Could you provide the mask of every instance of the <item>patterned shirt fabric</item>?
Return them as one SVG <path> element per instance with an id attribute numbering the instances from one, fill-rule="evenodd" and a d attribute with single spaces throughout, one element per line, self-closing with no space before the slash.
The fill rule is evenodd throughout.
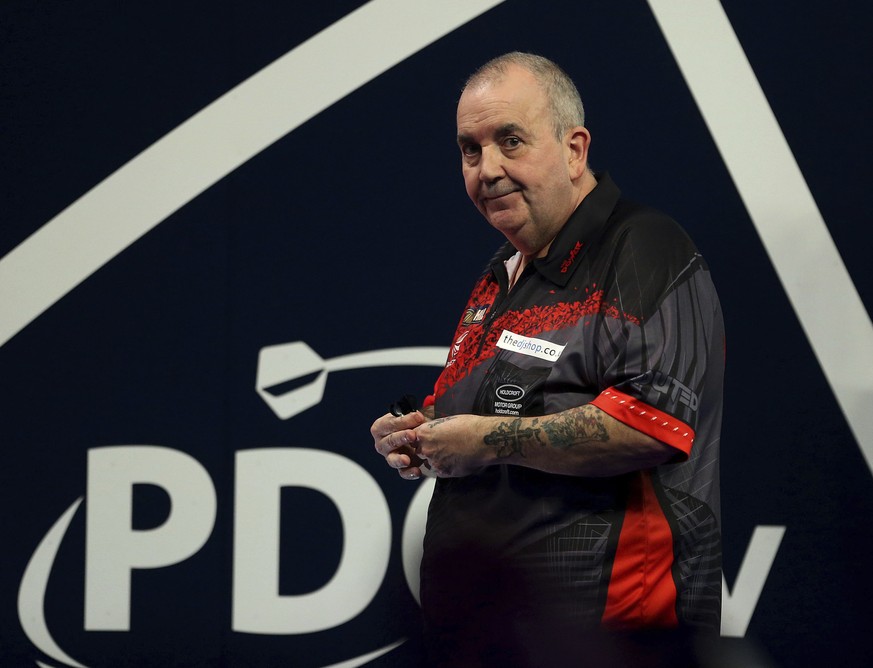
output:
<path id="1" fill-rule="evenodd" d="M 618 476 L 590 478 L 550 474 L 522 466 L 496 465 L 468 477 L 438 479 L 429 509 L 421 573 L 422 605 L 428 625 L 439 634 L 482 632 L 517 638 L 559 629 L 719 628 L 721 601 L 721 559 L 718 462 L 724 359 L 724 329 L 719 303 L 706 263 L 679 224 L 660 212 L 628 202 L 607 174 L 598 174 L 598 184 L 562 228 L 545 257 L 532 261 L 510 291 L 504 263 L 516 250 L 505 244 L 476 284 L 460 319 L 446 365 L 425 404 L 433 404 L 436 417 L 458 414 L 501 415 L 510 418 L 540 416 L 591 403 L 618 420 L 672 447 L 676 455 L 664 466 Z"/>

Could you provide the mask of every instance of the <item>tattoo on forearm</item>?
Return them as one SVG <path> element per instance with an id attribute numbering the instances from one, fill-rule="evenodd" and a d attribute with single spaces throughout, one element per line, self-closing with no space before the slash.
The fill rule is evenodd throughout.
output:
<path id="1" fill-rule="evenodd" d="M 535 418 L 528 428 L 520 428 L 522 420 L 518 418 L 509 422 L 501 422 L 496 429 L 484 437 L 484 443 L 493 447 L 498 458 L 505 458 L 517 454 L 524 457 L 524 444 L 531 442 L 542 443 L 540 436 L 541 431 L 538 426 L 539 420 Z"/>
<path id="2" fill-rule="evenodd" d="M 435 428 L 441 424 L 453 420 L 459 416 L 450 415 L 450 416 L 441 417 L 433 419 L 425 424 L 431 429 Z"/>
<path id="3" fill-rule="evenodd" d="M 608 431 L 599 414 L 590 414 L 583 410 L 578 410 L 568 414 L 561 414 L 547 420 L 543 420 L 543 429 L 551 445 L 556 448 L 565 450 L 577 445 L 588 442 L 604 442 L 610 439 Z"/>

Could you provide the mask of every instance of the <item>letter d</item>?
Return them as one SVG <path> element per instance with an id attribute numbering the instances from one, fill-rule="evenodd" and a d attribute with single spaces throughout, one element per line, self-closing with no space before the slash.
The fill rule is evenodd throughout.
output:
<path id="1" fill-rule="evenodd" d="M 233 582 L 233 631 L 255 634 L 309 634 L 336 627 L 354 618 L 368 606 L 378 592 L 389 564 L 392 534 L 390 510 L 378 483 L 359 465 L 333 452 L 301 448 L 267 448 L 238 451 L 236 457 L 236 477 Z M 279 590 L 280 560 L 280 496 L 282 487 L 305 487 L 321 493 L 333 502 L 341 517 L 343 534 L 343 547 L 338 568 L 329 581 L 315 591 L 298 595 L 282 595 Z M 320 547 L 301 535 L 297 548 L 318 557 Z"/>
<path id="2" fill-rule="evenodd" d="M 131 571 L 135 568 L 156 568 L 177 563 L 196 553 L 211 535 L 216 515 L 216 494 L 210 476 L 197 461 L 185 453 L 158 446 L 113 446 L 88 450 L 88 463 L 85 596 L 85 630 L 126 631 L 130 630 Z M 132 486 L 139 483 L 153 484 L 165 490 L 170 497 L 171 507 L 169 517 L 161 526 L 147 530 L 132 530 Z"/>

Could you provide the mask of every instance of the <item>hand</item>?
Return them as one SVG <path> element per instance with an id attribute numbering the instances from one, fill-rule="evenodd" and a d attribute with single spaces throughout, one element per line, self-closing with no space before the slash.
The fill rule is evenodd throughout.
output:
<path id="1" fill-rule="evenodd" d="M 426 460 L 437 477 L 462 477 L 478 472 L 492 461 L 484 441 L 482 431 L 488 418 L 469 415 L 455 415 L 428 421 L 415 428 L 415 454 Z"/>
<path id="2" fill-rule="evenodd" d="M 422 467 L 423 462 L 416 452 L 418 438 L 414 429 L 426 422 L 426 418 L 419 410 L 398 417 L 390 414 L 386 414 L 375 421 L 371 428 L 375 449 L 386 459 L 386 463 L 391 467 L 398 470 L 399 475 L 406 479 L 417 479 L 423 475 Z"/>

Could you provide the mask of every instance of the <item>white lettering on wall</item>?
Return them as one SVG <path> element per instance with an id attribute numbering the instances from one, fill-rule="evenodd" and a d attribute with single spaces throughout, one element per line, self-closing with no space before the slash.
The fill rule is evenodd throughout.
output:
<path id="1" fill-rule="evenodd" d="M 89 449 L 86 513 L 85 630 L 128 631 L 130 626 L 131 573 L 133 569 L 153 569 L 171 565 L 187 559 L 203 546 L 211 534 L 216 515 L 216 494 L 211 478 L 201 464 L 188 454 L 168 448 L 152 446 L 115 446 Z M 171 506 L 169 517 L 161 526 L 147 530 L 131 529 L 133 485 L 143 483 L 159 486 L 170 496 Z"/>
<path id="2" fill-rule="evenodd" d="M 756 526 L 737 575 L 732 593 L 723 577 L 722 635 L 728 637 L 744 637 L 785 532 L 785 526 Z"/>
<path id="3" fill-rule="evenodd" d="M 304 449 L 273 448 L 239 451 L 236 458 L 236 503 L 234 525 L 233 604 L 233 630 L 261 634 L 307 634 L 338 626 L 354 618 L 366 608 L 378 592 L 387 570 L 392 540 L 389 507 L 377 483 L 363 468 L 346 458 L 328 451 Z M 322 493 L 334 503 L 342 519 L 343 549 L 339 567 L 330 581 L 316 592 L 291 596 L 279 596 L 279 559 L 280 489 L 293 486 L 306 487 Z"/>
<path id="4" fill-rule="evenodd" d="M 361 466 L 334 452 L 299 448 L 264 448 L 236 452 L 232 601 L 232 626 L 235 631 L 262 634 L 305 634 L 328 630 L 354 619 L 372 602 L 382 585 L 388 566 L 392 543 L 391 511 L 377 483 Z M 216 518 L 216 495 L 212 481 L 202 465 L 184 452 L 157 446 L 116 446 L 91 449 L 88 455 L 85 586 L 85 631 L 130 631 L 131 596 L 130 581 L 132 569 L 167 567 L 192 556 L 209 540 Z M 337 570 L 324 586 L 310 594 L 279 595 L 281 488 L 294 486 L 310 488 L 326 496 L 337 507 L 342 523 L 343 549 Z M 35 646 L 51 657 L 72 666 L 83 666 L 68 656 L 53 639 L 44 619 L 44 598 L 59 546 L 82 499 L 78 500 L 58 520 L 35 551 L 23 574 L 17 607 L 23 629 Z M 757 526 L 752 536 L 731 592 L 723 578 L 722 636 L 744 637 L 782 541 L 785 526 Z M 403 528 L 401 550 L 405 579 L 415 599 L 419 599 L 419 569 L 427 510 L 435 481 L 423 481 L 409 504 Z M 159 485 L 170 497 L 171 513 L 161 526 L 147 530 L 131 529 L 133 484 Z M 318 555 L 318 549 L 308 544 L 302 547 Z M 395 643 L 375 653 L 391 650 Z"/>

